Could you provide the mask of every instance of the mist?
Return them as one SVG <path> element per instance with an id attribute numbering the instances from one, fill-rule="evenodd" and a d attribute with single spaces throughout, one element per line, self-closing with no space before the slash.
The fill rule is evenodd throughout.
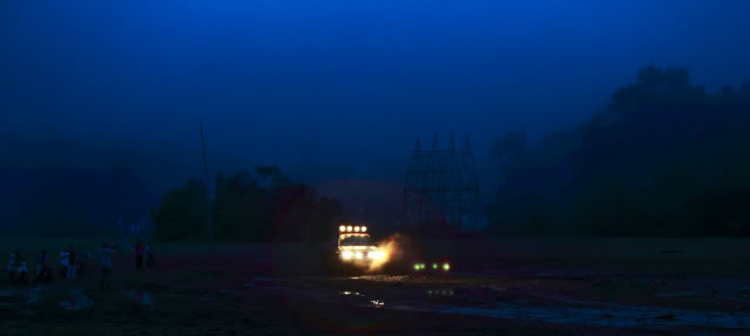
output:
<path id="1" fill-rule="evenodd" d="M 750 326 L 750 0 L 1 0 L 0 9 L 0 249 L 0 334 L 19 335 L 536 335 L 739 335 Z"/>
<path id="2" fill-rule="evenodd" d="M 532 142 L 546 133 L 577 126 L 603 107 L 617 88 L 632 81 L 636 72 L 649 65 L 672 66 L 689 70 L 692 81 L 715 91 L 725 84 L 737 86 L 750 76 L 750 41 L 745 36 L 750 27 L 746 17 L 750 4 L 737 1 L 500 1 L 496 2 L 268 1 L 82 1 L 67 2 L 45 1 L 11 1 L 0 4 L 0 103 L 5 166 L 21 169 L 41 165 L 104 169 L 110 167 L 134 169 L 154 200 L 189 177 L 202 177 L 198 123 L 205 122 L 210 181 L 219 171 L 228 172 L 264 164 L 279 165 L 293 178 L 312 183 L 328 196 L 347 197 L 337 186 L 354 177 L 393 185 L 389 198 L 397 197 L 410 152 L 417 137 L 427 144 L 436 133 L 444 147 L 452 133 L 461 138 L 470 134 L 484 195 L 491 199 L 501 177 L 491 153 L 493 141 L 508 131 L 524 130 Z M 348 201 L 354 213 L 359 201 Z"/>

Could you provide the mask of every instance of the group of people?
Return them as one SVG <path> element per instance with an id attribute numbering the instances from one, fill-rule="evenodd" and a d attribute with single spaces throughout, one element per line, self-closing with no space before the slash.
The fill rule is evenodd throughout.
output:
<path id="1" fill-rule="evenodd" d="M 92 255 L 84 252 L 81 246 L 75 247 L 71 245 L 63 249 L 59 255 L 59 278 L 66 280 L 72 280 L 79 276 L 85 276 L 88 272 L 88 261 Z M 26 262 L 18 249 L 10 255 L 7 265 L 8 276 L 11 283 L 27 283 L 31 280 Z M 111 287 L 112 257 L 117 249 L 117 245 L 110 243 L 104 243 L 100 254 L 102 270 L 100 288 L 105 289 Z M 133 247 L 128 247 L 135 252 L 135 262 L 136 270 L 141 271 L 144 264 L 148 267 L 155 266 L 155 256 L 151 244 L 144 244 L 140 241 Z M 43 250 L 38 255 L 36 268 L 34 272 L 33 283 L 42 282 L 47 283 L 52 281 L 53 273 L 48 264 L 48 256 L 47 251 Z"/>
<path id="2" fill-rule="evenodd" d="M 79 246 L 76 252 L 72 245 L 60 251 L 60 278 L 70 280 L 74 279 L 77 273 L 82 274 L 86 274 L 87 264 L 89 258 L 89 254 L 83 252 L 82 248 Z M 18 249 L 10 255 L 6 268 L 8 273 L 8 277 L 11 283 L 27 283 L 31 280 L 25 259 Z M 48 263 L 48 255 L 46 250 L 41 250 L 37 258 L 37 262 L 33 277 L 34 283 L 40 282 L 49 283 L 52 279 L 52 272 Z"/>
<path id="3" fill-rule="evenodd" d="M 143 267 L 145 257 L 146 265 L 148 267 L 153 267 L 155 264 L 155 258 L 152 247 L 150 243 L 144 245 L 143 243 L 139 241 L 134 248 L 136 256 L 136 269 L 140 271 Z"/>
<path id="4" fill-rule="evenodd" d="M 15 250 L 14 252 L 10 254 L 9 260 L 6 266 L 9 278 L 11 283 L 20 282 L 28 282 L 28 269 L 25 261 L 21 255 L 19 250 Z"/>
<path id="5" fill-rule="evenodd" d="M 61 251 L 59 255 L 60 271 L 60 279 L 74 280 L 77 274 L 82 275 L 86 275 L 87 271 L 87 265 L 90 255 L 83 252 L 82 246 L 75 248 L 71 245 Z M 44 259 L 46 264 L 46 251 Z"/>
<path id="6" fill-rule="evenodd" d="M 118 248 L 116 244 L 104 243 L 102 249 L 101 257 L 102 271 L 100 285 L 100 289 L 105 290 L 111 288 L 112 262 L 112 257 Z M 155 258 L 154 251 L 150 243 L 144 244 L 140 241 L 133 247 L 127 247 L 135 252 L 135 262 L 137 271 L 141 271 L 144 263 L 144 258 L 147 267 L 151 267 L 155 266 Z"/>

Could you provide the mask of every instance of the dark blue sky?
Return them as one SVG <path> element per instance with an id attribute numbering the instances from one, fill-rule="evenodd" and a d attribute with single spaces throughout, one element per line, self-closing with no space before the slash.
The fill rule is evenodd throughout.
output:
<path id="1" fill-rule="evenodd" d="M 613 89 L 632 80 L 638 69 L 650 64 L 689 68 L 694 82 L 706 83 L 711 90 L 724 83 L 735 85 L 750 77 L 750 1 L 633 0 L 505 1 L 377 1 L 114 0 L 46 1 L 8 0 L 0 2 L 0 107 L 5 125 L 16 130 L 30 130 L 52 126 L 62 133 L 106 141 L 119 138 L 196 146 L 198 120 L 206 120 L 210 149 L 250 160 L 287 164 L 319 156 L 321 162 L 360 161 L 364 158 L 405 159 L 415 137 L 431 138 L 433 132 L 471 134 L 478 157 L 486 157 L 491 141 L 505 131 L 523 129 L 536 134 L 581 121 L 606 102 Z"/>

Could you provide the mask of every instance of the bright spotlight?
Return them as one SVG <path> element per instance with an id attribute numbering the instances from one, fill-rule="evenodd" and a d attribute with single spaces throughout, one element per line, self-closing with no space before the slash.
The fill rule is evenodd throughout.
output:
<path id="1" fill-rule="evenodd" d="M 347 228 L 347 232 L 352 232 L 353 229 L 352 226 L 348 226 Z"/>
<path id="2" fill-rule="evenodd" d="M 355 226 L 354 229 L 355 232 L 359 232 L 360 231 L 360 227 L 359 226 Z"/>
<path id="3" fill-rule="evenodd" d="M 346 227 L 344 226 L 340 226 L 339 228 L 340 232 L 344 232 L 346 231 Z"/>

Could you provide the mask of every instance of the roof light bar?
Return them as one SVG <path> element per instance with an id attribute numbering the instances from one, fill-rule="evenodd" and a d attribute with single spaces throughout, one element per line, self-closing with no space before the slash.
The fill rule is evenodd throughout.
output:
<path id="1" fill-rule="evenodd" d="M 365 226 L 354 226 L 348 225 L 350 226 L 340 225 L 339 228 L 340 233 L 363 233 L 367 232 L 367 227 Z"/>

